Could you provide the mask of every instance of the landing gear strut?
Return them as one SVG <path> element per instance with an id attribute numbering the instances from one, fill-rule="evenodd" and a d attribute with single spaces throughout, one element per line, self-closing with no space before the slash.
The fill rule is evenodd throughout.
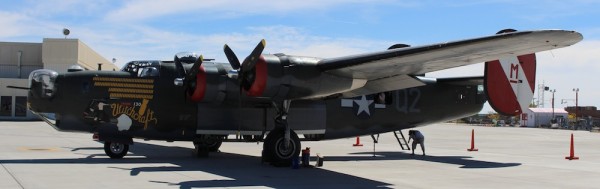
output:
<path id="1" fill-rule="evenodd" d="M 300 141 L 297 135 L 294 131 L 289 128 L 287 121 L 287 116 L 291 102 L 290 100 L 284 100 L 280 108 L 275 102 L 274 104 L 278 112 L 277 118 L 276 116 L 275 121 L 275 128 L 269 133 L 265 139 L 263 146 L 263 150 L 262 157 L 264 162 L 269 162 L 276 166 L 291 166 L 293 158 L 298 156 L 300 152 L 301 146 Z"/>
<path id="2" fill-rule="evenodd" d="M 120 143 L 114 142 L 104 142 L 104 150 L 107 156 L 108 155 L 110 158 L 115 159 L 119 159 L 124 157 L 127 153 L 129 149 L 129 145 L 127 144 Z"/>

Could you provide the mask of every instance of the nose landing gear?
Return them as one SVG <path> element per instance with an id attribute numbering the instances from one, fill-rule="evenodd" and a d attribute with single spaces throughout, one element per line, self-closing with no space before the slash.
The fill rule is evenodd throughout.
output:
<path id="1" fill-rule="evenodd" d="M 115 142 L 105 142 L 104 145 L 104 150 L 107 156 L 108 155 L 110 158 L 115 159 L 120 159 L 124 157 L 128 152 L 129 148 L 129 145 L 127 144 Z"/>

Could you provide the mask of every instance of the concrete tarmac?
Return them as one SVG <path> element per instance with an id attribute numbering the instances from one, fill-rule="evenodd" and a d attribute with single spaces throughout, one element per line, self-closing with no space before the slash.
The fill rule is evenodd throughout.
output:
<path id="1" fill-rule="evenodd" d="M 382 134 L 373 154 L 373 142 L 370 136 L 361 137 L 362 147 L 353 147 L 355 138 L 315 142 L 303 142 L 302 147 L 311 147 L 311 155 L 321 154 L 325 159 L 323 167 L 294 169 L 288 168 L 277 168 L 260 162 L 262 143 L 223 143 L 220 153 L 212 153 L 209 158 L 198 159 L 191 156 L 192 146 L 191 142 L 172 142 L 135 140 L 136 144 L 130 147 L 130 153 L 123 159 L 110 159 L 104 153 L 102 144 L 92 141 L 92 134 L 57 132 L 42 122 L 4 122 L 0 126 L 0 188 L 204 188 L 208 187 L 223 188 L 502 188 L 600 188 L 600 133 L 577 131 L 525 128 L 469 126 L 458 124 L 436 124 L 418 128 L 426 137 L 426 156 L 422 156 L 419 147 L 413 157 L 409 151 L 402 151 L 392 133 Z M 575 137 L 575 155 L 581 159 L 569 161 L 564 158 L 569 155 L 569 145 L 571 132 Z M 471 129 L 475 129 L 475 146 L 479 151 L 469 153 Z"/>

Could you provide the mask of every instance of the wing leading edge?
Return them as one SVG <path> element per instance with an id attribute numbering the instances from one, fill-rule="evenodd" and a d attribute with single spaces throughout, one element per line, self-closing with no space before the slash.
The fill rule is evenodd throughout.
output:
<path id="1" fill-rule="evenodd" d="M 464 40 L 428 45 L 394 49 L 377 52 L 326 59 L 319 61 L 317 66 L 323 71 L 330 74 L 345 77 L 358 79 L 377 80 L 404 75 L 420 75 L 425 73 L 494 60 L 504 57 L 526 54 L 570 46 L 582 40 L 583 36 L 579 33 L 574 31 L 560 30 L 540 30 L 536 31 L 520 31 Z"/>

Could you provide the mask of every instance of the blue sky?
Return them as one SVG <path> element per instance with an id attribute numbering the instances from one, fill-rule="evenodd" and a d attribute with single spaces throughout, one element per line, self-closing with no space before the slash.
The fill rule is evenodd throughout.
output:
<path id="1" fill-rule="evenodd" d="M 557 90 L 556 99 L 574 99 L 574 94 L 570 89 L 580 87 L 580 105 L 600 106 L 600 88 L 593 80 L 600 70 L 598 59 L 600 55 L 600 0 L 577 0 L 571 1 L 549 0 L 467 0 L 446 2 L 407 0 L 329 0 L 275 1 L 257 0 L 253 1 L 233 0 L 208 1 L 196 0 L 140 0 L 118 1 L 108 0 L 86 1 L 67 0 L 63 1 L 12 1 L 2 0 L 0 8 L 0 41 L 19 42 L 41 42 L 43 38 L 62 38 L 62 28 L 71 29 L 70 38 L 79 38 L 102 55 L 108 59 L 116 58 L 119 65 L 131 60 L 142 59 L 171 59 L 176 52 L 191 51 L 203 54 L 205 57 L 225 61 L 222 49 L 223 44 L 228 43 L 241 56 L 249 52 L 262 37 L 267 40 L 266 53 L 281 53 L 322 57 L 333 57 L 382 50 L 396 43 L 419 45 L 490 35 L 502 29 L 513 28 L 520 30 L 549 29 L 564 29 L 580 31 L 584 36 L 584 41 L 568 48 L 538 53 L 538 83 L 544 82 Z M 439 77 L 483 74 L 483 65 L 479 65 L 428 74 L 428 76 Z M 546 101 L 549 108 L 550 93 L 546 93 Z M 557 102 L 556 107 L 565 106 Z M 575 103 L 568 100 L 570 106 Z"/>

